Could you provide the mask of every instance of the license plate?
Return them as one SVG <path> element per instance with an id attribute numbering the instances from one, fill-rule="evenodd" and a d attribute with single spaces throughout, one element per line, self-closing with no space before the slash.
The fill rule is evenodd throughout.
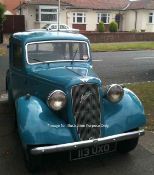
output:
<path id="1" fill-rule="evenodd" d="M 70 160 L 74 160 L 81 159 L 88 157 L 94 156 L 102 154 L 111 153 L 109 152 L 114 152 L 116 149 L 116 143 L 107 143 L 109 144 L 104 144 L 88 147 L 86 147 L 74 150 L 70 152 Z"/>

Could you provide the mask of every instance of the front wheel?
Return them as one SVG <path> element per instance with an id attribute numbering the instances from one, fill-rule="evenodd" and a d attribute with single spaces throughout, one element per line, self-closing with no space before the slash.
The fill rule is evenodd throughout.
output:
<path id="1" fill-rule="evenodd" d="M 8 102 L 9 106 L 13 113 L 15 112 L 15 105 L 12 92 L 10 85 L 10 77 L 9 73 L 10 75 L 9 68 L 6 73 L 6 91 L 8 94 Z"/>
<path id="2" fill-rule="evenodd" d="M 26 167 L 29 171 L 30 172 L 36 172 L 40 170 L 41 162 L 41 157 L 39 156 L 35 156 L 30 153 L 30 149 L 25 149 L 24 152 L 24 158 L 26 166 Z"/>
<path id="3" fill-rule="evenodd" d="M 138 143 L 139 137 L 131 139 L 118 142 L 117 147 L 117 151 L 120 153 L 127 153 L 133 150 L 134 148 L 135 150 L 135 146 L 136 147 Z"/>

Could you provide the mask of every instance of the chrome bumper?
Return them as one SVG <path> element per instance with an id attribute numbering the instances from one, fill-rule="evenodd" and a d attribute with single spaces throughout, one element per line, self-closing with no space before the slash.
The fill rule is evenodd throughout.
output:
<path id="1" fill-rule="evenodd" d="M 144 135 L 144 130 L 140 130 L 138 131 L 134 131 L 126 133 L 119 134 L 105 137 L 104 138 L 100 138 L 92 140 L 81 141 L 77 142 L 63 144 L 48 146 L 38 147 L 31 149 L 31 154 L 35 155 L 44 154 L 59 152 L 63 151 L 74 150 L 79 148 L 91 146 L 96 145 L 104 144 L 113 142 L 117 142 L 120 141 L 135 138 Z"/>

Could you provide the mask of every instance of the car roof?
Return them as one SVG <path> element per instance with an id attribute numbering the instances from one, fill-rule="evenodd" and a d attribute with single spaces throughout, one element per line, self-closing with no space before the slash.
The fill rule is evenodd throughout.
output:
<path id="1" fill-rule="evenodd" d="M 58 25 L 57 23 L 53 24 L 51 24 L 47 23 L 50 25 Z M 61 23 L 63 24 L 60 23 L 59 25 L 63 25 L 68 26 L 68 25 Z"/>
<path id="2" fill-rule="evenodd" d="M 29 31 L 27 32 L 22 32 L 14 33 L 12 37 L 15 39 L 19 40 L 25 43 L 34 42 L 43 41 L 60 40 L 75 40 L 84 41 L 88 41 L 88 38 L 83 35 L 79 34 L 75 34 L 66 32 L 55 31 L 57 32 L 41 31 Z"/>

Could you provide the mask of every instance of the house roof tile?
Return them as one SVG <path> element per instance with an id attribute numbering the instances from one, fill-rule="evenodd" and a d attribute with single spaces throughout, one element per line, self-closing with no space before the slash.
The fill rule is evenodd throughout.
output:
<path id="1" fill-rule="evenodd" d="M 78 8 L 82 8 L 97 9 L 105 9 L 103 10 L 107 9 L 106 10 L 112 9 L 113 10 L 120 10 L 124 8 L 128 5 L 129 1 L 127 0 L 64 0 L 62 1 L 67 2 L 71 4 L 75 7 Z"/>
<path id="2" fill-rule="evenodd" d="M 130 7 L 129 5 L 128 9 L 134 10 L 137 9 L 135 10 L 140 9 L 145 9 L 149 10 L 147 9 L 151 10 L 149 9 L 154 9 L 154 0 L 137 0 L 139 1 L 135 1 L 131 2 Z"/>
<path id="3" fill-rule="evenodd" d="M 61 0 L 61 5 L 68 5 L 73 7 L 74 8 L 81 8 L 85 9 L 85 8 L 89 9 L 112 10 L 121 10 L 125 8 L 129 4 L 129 0 Z M 44 4 L 48 5 L 50 4 L 54 5 L 58 4 L 58 0 L 31 0 L 27 2 L 30 4 Z"/>
<path id="4" fill-rule="evenodd" d="M 24 0 L 23 2 L 26 4 L 39 5 L 57 5 L 58 4 L 58 0 Z M 61 1 L 61 5 L 66 5 L 69 3 Z"/>

